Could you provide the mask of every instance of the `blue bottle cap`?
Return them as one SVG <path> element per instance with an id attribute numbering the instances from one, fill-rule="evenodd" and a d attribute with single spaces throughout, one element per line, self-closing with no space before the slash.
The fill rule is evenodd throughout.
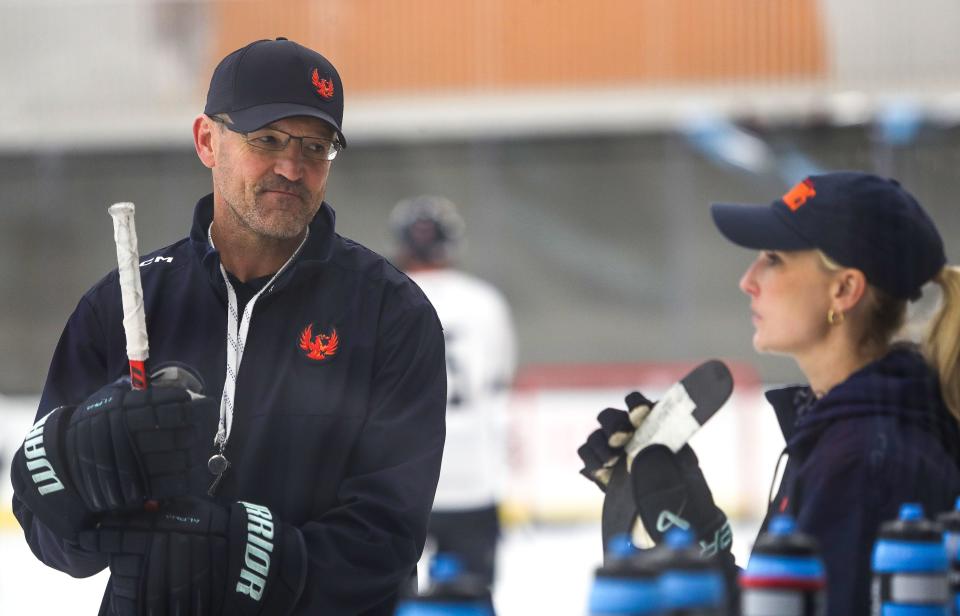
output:
<path id="1" fill-rule="evenodd" d="M 442 583 L 450 581 L 458 577 L 463 571 L 463 566 L 459 558 L 454 555 L 446 553 L 438 553 L 434 557 L 430 564 L 430 578 L 436 583 Z"/>
<path id="2" fill-rule="evenodd" d="M 493 612 L 486 604 L 463 604 L 455 602 L 444 602 L 440 601 L 420 602 L 413 600 L 399 602 L 395 616 L 493 616 Z"/>
<path id="3" fill-rule="evenodd" d="M 667 532 L 665 536 L 665 544 L 670 548 L 676 550 L 684 549 L 690 547 L 693 543 L 694 538 L 692 533 L 688 530 L 675 527 Z"/>
<path id="4" fill-rule="evenodd" d="M 792 516 L 785 514 L 778 514 L 771 521 L 768 528 L 768 532 L 775 535 L 786 535 L 794 533 L 796 529 L 796 523 Z"/>
<path id="5" fill-rule="evenodd" d="M 608 543 L 607 548 L 607 553 L 611 558 L 616 559 L 628 558 L 637 551 L 633 545 L 628 534 L 622 533 L 612 537 Z"/>
<path id="6" fill-rule="evenodd" d="M 882 524 L 873 551 L 871 562 L 874 573 L 935 572 L 946 571 L 949 563 L 943 538 L 943 525 L 924 518 L 924 511 L 922 505 L 915 503 L 905 503 L 900 506 L 899 518 Z"/>
<path id="7" fill-rule="evenodd" d="M 899 520 L 910 521 L 920 520 L 924 518 L 924 511 L 922 505 L 918 503 L 903 503 L 900 508 L 899 516 Z"/>

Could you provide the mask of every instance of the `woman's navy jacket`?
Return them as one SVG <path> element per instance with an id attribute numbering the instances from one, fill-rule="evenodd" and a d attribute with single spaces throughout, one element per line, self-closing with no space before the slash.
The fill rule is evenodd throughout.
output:
<path id="1" fill-rule="evenodd" d="M 869 614 L 870 558 L 881 523 L 897 518 L 900 505 L 905 502 L 922 503 L 928 518 L 951 509 L 960 491 L 960 438 L 957 423 L 946 408 L 940 394 L 938 378 L 915 349 L 901 345 L 879 360 L 866 366 L 816 400 L 808 387 L 791 387 L 766 393 L 775 410 L 786 441 L 787 463 L 779 491 L 771 503 L 768 516 L 782 511 L 796 516 L 798 529 L 817 539 L 827 568 L 828 616 L 857 616 Z"/>

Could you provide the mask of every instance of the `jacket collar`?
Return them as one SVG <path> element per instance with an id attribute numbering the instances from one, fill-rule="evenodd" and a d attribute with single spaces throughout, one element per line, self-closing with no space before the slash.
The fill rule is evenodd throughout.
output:
<path id="1" fill-rule="evenodd" d="M 942 401 L 937 377 L 914 346 L 898 343 L 883 357 L 863 367 L 836 386 L 820 399 L 816 399 L 808 386 L 793 386 L 766 392 L 766 397 L 773 407 L 788 447 L 792 449 L 808 439 L 815 438 L 832 422 L 895 414 L 900 422 L 915 424 L 938 435 L 949 450 L 954 451 L 960 446 L 957 425 Z"/>
<path id="2" fill-rule="evenodd" d="M 331 257 L 336 239 L 335 226 L 335 211 L 324 201 L 309 225 L 310 229 L 309 237 L 291 267 L 280 276 L 275 285 L 278 289 L 287 285 L 297 270 L 304 267 L 315 267 L 325 264 Z M 219 269 L 220 264 L 219 253 L 209 243 L 207 237 L 208 230 L 213 218 L 213 193 L 201 198 L 196 204 L 190 234 L 190 240 L 199 261 L 216 287 L 222 290 L 223 282 Z"/>
<path id="3" fill-rule="evenodd" d="M 794 432 L 798 415 L 798 398 L 805 397 L 805 390 L 809 392 L 809 387 L 801 386 L 791 386 L 765 392 L 765 396 L 773 408 L 785 442 L 789 442 Z"/>

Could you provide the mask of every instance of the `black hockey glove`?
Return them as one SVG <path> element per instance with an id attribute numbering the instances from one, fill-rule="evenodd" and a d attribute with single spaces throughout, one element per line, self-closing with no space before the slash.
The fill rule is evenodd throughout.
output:
<path id="1" fill-rule="evenodd" d="M 38 518 L 60 537 L 73 541 L 80 530 L 90 527 L 95 513 L 141 509 L 147 499 L 161 499 L 193 493 L 203 494 L 208 478 L 206 462 L 219 418 L 216 402 L 193 391 L 189 387 L 199 388 L 199 381 L 181 366 L 169 366 L 154 373 L 151 386 L 145 390 L 131 390 L 123 379 L 101 389 L 77 407 L 59 407 L 36 422 L 14 457 L 11 474 L 15 493 Z"/>
<path id="2" fill-rule="evenodd" d="M 611 408 L 604 409 L 597 417 L 600 427 L 589 435 L 585 444 L 580 447 L 577 452 L 584 464 L 580 473 L 597 484 L 605 492 L 614 467 L 624 453 L 624 447 L 655 404 L 638 392 L 632 392 L 624 398 L 628 411 Z"/>
<path id="3" fill-rule="evenodd" d="M 689 445 L 685 445 L 675 454 L 663 445 L 652 445 L 640 451 L 634 460 L 630 474 L 637 514 L 644 528 L 654 542 L 659 544 L 667 531 L 674 526 L 690 530 L 696 538 L 702 555 L 706 557 L 729 551 L 732 543 L 732 531 L 725 515 L 715 504 L 710 490 L 700 469 L 697 457 Z"/>
<path id="4" fill-rule="evenodd" d="M 110 593 L 106 600 L 110 616 L 128 616 L 188 614 L 192 616 L 285 616 L 291 612 L 304 588 L 306 575 L 306 549 L 300 530 L 275 519 L 267 507 L 242 502 L 234 503 L 227 508 L 206 499 L 190 497 L 166 501 L 158 511 L 107 517 L 100 522 L 98 529 L 80 534 L 80 545 L 86 549 L 109 554 L 111 577 Z"/>

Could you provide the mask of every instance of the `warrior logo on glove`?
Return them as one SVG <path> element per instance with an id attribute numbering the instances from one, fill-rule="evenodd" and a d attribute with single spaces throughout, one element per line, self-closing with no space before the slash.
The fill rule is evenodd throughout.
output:
<path id="1" fill-rule="evenodd" d="M 43 431 L 44 425 L 51 412 L 36 422 L 26 437 L 23 446 L 23 450 L 27 468 L 31 473 L 31 478 L 37 486 L 37 491 L 42 495 L 64 490 L 64 486 L 46 457 L 46 452 L 43 446 Z"/>
<path id="2" fill-rule="evenodd" d="M 279 521 L 267 507 L 246 502 L 235 502 L 224 506 L 205 498 L 188 497 L 166 501 L 157 512 L 143 512 L 103 517 L 95 529 L 81 532 L 78 543 L 86 550 L 108 554 L 112 582 L 106 600 L 106 614 L 117 616 L 188 614 L 192 616 L 286 616 L 290 614 L 303 591 L 306 579 L 306 548 L 300 529 Z"/>
<path id="3" fill-rule="evenodd" d="M 122 379 L 99 390 L 78 406 L 61 406 L 48 413 L 34 424 L 14 458 L 11 477 L 15 493 L 42 522 L 61 538 L 76 542 L 77 533 L 92 526 L 97 514 L 141 510 L 146 502 L 201 492 L 206 481 L 205 462 L 218 420 L 216 402 L 199 394 L 203 383 L 184 366 L 170 365 L 153 372 L 150 387 L 144 390 L 129 390 L 129 382 Z"/>
<path id="4" fill-rule="evenodd" d="M 269 572 L 270 566 L 270 554 L 273 550 L 274 527 L 270 510 L 264 507 L 240 501 L 240 505 L 246 509 L 248 520 L 248 530 L 244 566 L 239 573 L 241 578 L 236 587 L 236 591 L 249 596 L 257 602 L 261 599 Z"/>
<path id="5" fill-rule="evenodd" d="M 709 541 L 705 539 L 699 541 L 702 556 L 708 558 L 731 547 L 733 539 L 731 525 L 724 518 L 722 526 L 714 531 Z M 691 530 L 691 524 L 677 513 L 664 509 L 657 518 L 656 530 L 661 536 L 666 534 L 673 527 L 689 531 Z"/>

